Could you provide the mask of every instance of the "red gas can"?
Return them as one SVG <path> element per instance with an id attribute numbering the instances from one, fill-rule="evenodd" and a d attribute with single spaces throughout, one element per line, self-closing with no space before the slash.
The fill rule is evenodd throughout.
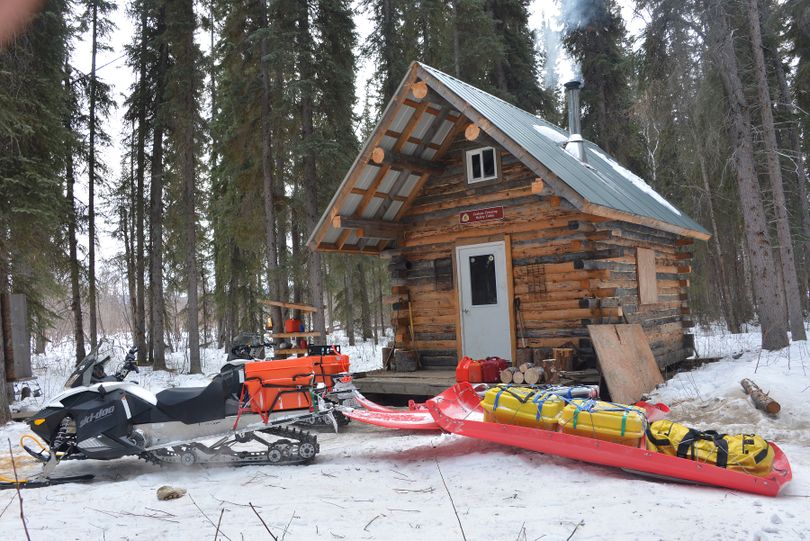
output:
<path id="1" fill-rule="evenodd" d="M 483 367 L 480 362 L 475 360 L 471 360 L 469 367 L 469 383 L 480 383 L 485 381 L 483 378 Z"/>
<path id="2" fill-rule="evenodd" d="M 470 358 L 465 356 L 458 362 L 456 370 L 456 381 L 460 383 L 461 382 L 469 382 L 469 366 L 472 361 Z"/>
<path id="3" fill-rule="evenodd" d="M 500 381 L 500 372 L 508 367 L 509 363 L 505 360 L 498 357 L 490 357 L 480 362 L 482 375 L 482 382 L 487 383 L 496 383 Z"/>

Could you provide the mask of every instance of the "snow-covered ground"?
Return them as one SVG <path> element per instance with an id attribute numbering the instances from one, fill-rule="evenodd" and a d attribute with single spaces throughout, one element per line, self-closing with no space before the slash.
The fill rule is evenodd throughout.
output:
<path id="1" fill-rule="evenodd" d="M 701 331 L 697 346 L 702 356 L 730 355 L 722 360 L 676 376 L 654 394 L 654 399 L 672 405 L 672 418 L 700 427 L 714 427 L 726 432 L 757 432 L 779 443 L 791 461 L 794 479 L 778 498 L 766 498 L 720 489 L 651 481 L 619 471 L 445 434 L 396 432 L 353 423 L 339 434 L 320 431 L 321 453 L 309 466 L 224 468 L 159 468 L 136 459 L 63 463 L 56 472 L 61 475 L 96 474 L 96 480 L 88 484 L 59 486 L 23 491 L 25 511 L 32 539 L 213 539 L 221 515 L 220 540 L 271 539 L 250 503 L 277 538 L 290 540 L 421 539 L 517 540 L 650 539 L 810 539 L 810 423 L 804 411 L 810 394 L 810 346 L 798 343 L 778 353 L 760 352 L 758 334 L 731 335 L 715 329 Z M 37 359 L 45 394 L 57 393 L 69 368 L 70 350 L 68 344 Z M 751 377 L 783 405 L 779 417 L 771 420 L 751 406 L 738 384 L 743 377 Z M 0 492 L 0 529 L 10 539 L 24 539 L 14 492 Z M 167 386 L 203 384 L 205 378 L 166 373 L 142 373 L 139 382 L 154 391 Z M 356 358 L 355 369 L 368 369 L 380 363 L 378 349 L 368 343 L 347 351 Z M 166 484 L 188 489 L 188 495 L 177 500 L 158 502 L 154 490 Z M 25 433 L 26 426 L 18 422 L 0 429 L 2 449 Z M 216 372 L 225 356 L 219 351 L 204 351 L 205 372 Z M 0 451 L 0 473 L 10 470 L 8 450 Z M 25 474 L 36 466 L 18 456 Z M 182 366 L 182 355 L 175 356 L 170 363 Z"/>

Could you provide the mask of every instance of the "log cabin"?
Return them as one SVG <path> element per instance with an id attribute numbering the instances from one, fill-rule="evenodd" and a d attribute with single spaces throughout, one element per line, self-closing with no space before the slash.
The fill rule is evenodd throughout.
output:
<path id="1" fill-rule="evenodd" d="M 710 238 L 706 230 L 580 133 L 579 82 L 566 83 L 569 106 L 569 132 L 436 69 L 414 61 L 309 238 L 308 247 L 318 251 L 371 255 L 390 259 L 395 347 L 418 351 L 422 367 L 450 370 L 464 354 L 473 358 L 497 356 L 516 362 L 522 351 L 533 350 L 547 356 L 551 348 L 567 347 L 575 350 L 579 369 L 595 362 L 586 325 L 600 323 L 641 323 L 658 365 L 663 368 L 693 354 L 688 294 L 692 241 Z"/>

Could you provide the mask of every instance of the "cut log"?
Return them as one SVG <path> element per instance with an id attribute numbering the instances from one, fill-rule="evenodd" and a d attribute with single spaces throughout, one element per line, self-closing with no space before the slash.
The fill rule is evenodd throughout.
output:
<path id="1" fill-rule="evenodd" d="M 411 91 L 415 98 L 422 99 L 426 97 L 428 93 L 428 87 L 426 81 L 419 81 L 411 85 Z"/>
<path id="2" fill-rule="evenodd" d="M 559 382 L 559 374 L 556 368 L 556 362 L 553 358 L 551 359 L 546 359 L 542 360 L 542 366 L 545 376 L 546 383 L 554 384 Z"/>
<path id="3" fill-rule="evenodd" d="M 553 348 L 552 352 L 554 357 L 557 360 L 559 371 L 569 371 L 573 370 L 574 350 L 573 348 Z"/>
<path id="4" fill-rule="evenodd" d="M 500 372 L 500 381 L 505 384 L 513 383 L 513 374 L 520 371 L 515 367 L 508 367 Z"/>
<path id="5" fill-rule="evenodd" d="M 515 384 L 523 384 L 525 380 L 524 375 L 520 370 L 517 370 L 513 373 L 512 378 L 512 382 Z"/>
<path id="6" fill-rule="evenodd" d="M 518 366 L 520 372 L 525 374 L 526 373 L 528 369 L 532 368 L 535 366 L 533 362 L 525 362 Z"/>
<path id="7" fill-rule="evenodd" d="M 780 404 L 771 398 L 767 393 L 763 392 L 759 386 L 751 380 L 746 378 L 740 382 L 746 394 L 750 396 L 756 408 L 770 414 L 777 414 L 781 409 Z"/>
<path id="8" fill-rule="evenodd" d="M 480 134 L 480 129 L 477 125 L 473 124 L 469 124 L 465 129 L 465 138 L 469 141 L 473 141 L 477 139 Z"/>
<path id="9" fill-rule="evenodd" d="M 532 349 L 528 348 L 518 348 L 516 354 L 516 360 L 515 365 L 520 366 L 525 363 L 530 363 L 533 359 L 533 353 Z"/>
<path id="10" fill-rule="evenodd" d="M 544 372 L 542 368 L 533 366 L 525 371 L 524 375 L 524 379 L 526 384 L 531 385 L 536 385 L 542 382 L 544 378 Z"/>

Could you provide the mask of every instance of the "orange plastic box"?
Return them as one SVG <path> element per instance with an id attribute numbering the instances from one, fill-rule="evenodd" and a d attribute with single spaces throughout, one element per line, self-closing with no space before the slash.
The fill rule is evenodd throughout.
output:
<path id="1" fill-rule="evenodd" d="M 315 368 L 311 357 L 293 359 L 245 363 L 245 389 L 249 395 L 250 409 L 256 413 L 266 413 L 272 411 L 278 411 L 308 408 L 312 406 L 312 387 L 315 381 Z"/>

